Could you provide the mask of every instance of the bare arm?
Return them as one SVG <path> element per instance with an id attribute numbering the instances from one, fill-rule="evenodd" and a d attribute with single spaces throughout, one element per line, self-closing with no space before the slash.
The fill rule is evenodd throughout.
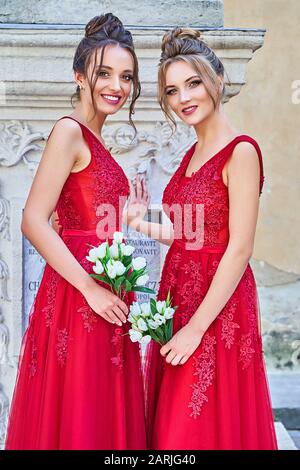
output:
<path id="1" fill-rule="evenodd" d="M 50 265 L 61 275 L 76 288 L 83 290 L 90 281 L 89 276 L 70 252 L 62 240 L 50 225 L 49 220 L 54 210 L 62 188 L 72 169 L 78 157 L 77 152 L 80 140 L 80 128 L 68 120 L 62 120 L 57 123 L 54 128 L 51 136 L 47 143 L 27 200 L 23 214 L 21 229 L 24 234 L 31 242 L 46 261 Z"/>
<path id="2" fill-rule="evenodd" d="M 123 222 L 127 224 L 131 228 L 146 235 L 148 237 L 167 245 L 171 245 L 174 238 L 174 232 L 171 224 L 162 224 L 153 222 L 145 221 L 144 217 L 147 211 L 149 205 L 150 199 L 145 183 L 137 175 L 136 180 L 136 187 L 133 186 L 131 182 L 129 182 L 130 186 L 130 196 L 127 207 L 124 212 L 123 217 Z"/>
<path id="3" fill-rule="evenodd" d="M 254 147 L 250 143 L 242 142 L 236 146 L 228 166 L 228 181 L 230 212 L 229 217 L 229 224 L 230 238 L 228 246 L 220 262 L 211 284 L 203 301 L 187 325 L 175 335 L 169 343 L 163 347 L 161 351 L 163 355 L 168 354 L 167 361 L 174 365 L 185 363 L 200 343 L 203 335 L 224 307 L 234 292 L 243 274 L 252 255 L 259 203 L 259 193 L 260 171 L 258 156 Z"/>
<path id="4" fill-rule="evenodd" d="M 80 127 L 71 120 L 65 119 L 57 122 L 47 143 L 26 203 L 22 220 L 21 229 L 24 234 L 31 242 L 50 266 L 83 294 L 92 308 L 106 319 L 114 317 L 116 323 L 116 317 L 110 313 L 116 303 L 127 313 L 127 306 L 108 291 L 100 286 L 90 277 L 69 250 L 54 228 L 49 224 L 49 220 L 54 210 L 64 184 L 77 160 L 79 159 L 78 150 L 81 146 L 82 138 Z M 106 297 L 106 304 L 102 297 L 102 306 L 100 300 L 100 293 Z M 103 312 L 103 304 L 105 309 Z"/>

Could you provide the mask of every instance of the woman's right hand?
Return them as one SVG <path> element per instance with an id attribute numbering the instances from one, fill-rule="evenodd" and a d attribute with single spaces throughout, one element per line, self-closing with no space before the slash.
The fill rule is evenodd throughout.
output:
<path id="1" fill-rule="evenodd" d="M 92 308 L 94 312 L 110 323 L 114 324 L 118 324 L 120 326 L 127 321 L 128 309 L 127 305 L 117 296 L 107 289 L 103 287 L 98 285 L 94 280 L 82 293 L 90 307 Z"/>

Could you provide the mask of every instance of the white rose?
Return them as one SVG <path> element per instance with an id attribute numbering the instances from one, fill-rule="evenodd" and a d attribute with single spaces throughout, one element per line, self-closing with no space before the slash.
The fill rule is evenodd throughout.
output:
<path id="1" fill-rule="evenodd" d="M 126 270 L 126 269 L 122 262 L 120 261 L 115 261 L 114 264 L 114 266 L 116 270 L 117 275 L 123 275 Z"/>
<path id="2" fill-rule="evenodd" d="M 104 242 L 96 248 L 96 251 L 98 258 L 103 259 L 105 257 L 106 253 L 107 242 Z"/>
<path id="3" fill-rule="evenodd" d="M 143 302 L 140 306 L 141 311 L 143 316 L 149 316 L 151 314 L 151 310 L 150 303 Z"/>
<path id="4" fill-rule="evenodd" d="M 143 331 L 147 331 L 148 329 L 148 327 L 145 321 L 141 318 L 139 318 L 139 320 L 137 322 L 137 326 L 139 330 Z"/>
<path id="5" fill-rule="evenodd" d="M 110 262 L 112 261 L 109 261 L 106 266 L 107 267 L 107 271 L 108 275 L 111 279 L 114 279 L 115 278 L 117 274 L 116 269 L 113 263 Z"/>
<path id="6" fill-rule="evenodd" d="M 140 345 L 146 346 L 151 340 L 151 336 L 149 335 L 145 335 L 147 336 L 143 336 L 140 342 L 142 344 Z"/>
<path id="7" fill-rule="evenodd" d="M 129 332 L 130 338 L 132 342 L 139 342 L 142 338 L 142 334 L 140 332 L 133 329 L 130 329 Z"/>
<path id="8" fill-rule="evenodd" d="M 115 242 L 120 244 L 121 242 L 122 244 L 123 238 L 123 234 L 122 232 L 118 232 L 116 231 L 113 236 L 113 238 Z"/>
<path id="9" fill-rule="evenodd" d="M 87 256 L 86 257 L 87 260 L 93 263 L 95 263 L 97 260 L 98 259 L 97 248 L 91 248 L 93 249 L 89 250 L 89 255 Z"/>
<path id="10" fill-rule="evenodd" d="M 141 276 L 136 280 L 136 285 L 139 286 L 143 286 L 148 282 L 149 278 L 150 277 L 146 274 Z"/>
<path id="11" fill-rule="evenodd" d="M 166 319 L 170 319 L 173 318 L 175 310 L 174 308 L 169 307 L 168 306 L 165 310 L 164 316 L 165 314 Z"/>
<path id="12" fill-rule="evenodd" d="M 122 247 L 122 251 L 123 255 L 128 256 L 132 255 L 135 249 L 136 248 L 130 245 L 124 245 L 124 247 Z"/>
<path id="13" fill-rule="evenodd" d="M 160 313 L 162 313 L 164 308 L 166 307 L 166 302 L 164 301 L 157 301 L 156 304 L 157 311 Z"/>
<path id="14" fill-rule="evenodd" d="M 95 273 L 100 275 L 101 274 L 104 272 L 104 269 L 102 264 L 101 261 L 97 260 L 95 266 L 93 266 L 93 270 Z"/>
<path id="15" fill-rule="evenodd" d="M 134 270 L 139 270 L 145 267 L 146 265 L 146 259 L 142 257 L 132 258 L 132 265 Z"/>
<path id="16" fill-rule="evenodd" d="M 109 251 L 112 258 L 117 259 L 118 259 L 119 255 L 119 251 L 118 246 L 114 241 L 113 244 L 109 247 Z"/>

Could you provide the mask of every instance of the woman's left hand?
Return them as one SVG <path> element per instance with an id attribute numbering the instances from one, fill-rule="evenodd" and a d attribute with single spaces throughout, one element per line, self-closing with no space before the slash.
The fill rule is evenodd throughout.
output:
<path id="1" fill-rule="evenodd" d="M 190 357 L 194 352 L 200 344 L 203 336 L 205 332 L 197 332 L 191 324 L 187 324 L 182 328 L 172 337 L 170 341 L 160 348 L 160 353 L 166 358 L 166 362 L 172 365 L 181 365 L 185 364 Z"/>

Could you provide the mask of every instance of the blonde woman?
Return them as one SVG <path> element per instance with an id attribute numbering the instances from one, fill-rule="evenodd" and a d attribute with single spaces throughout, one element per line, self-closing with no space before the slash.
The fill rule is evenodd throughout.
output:
<path id="1" fill-rule="evenodd" d="M 146 376 L 147 380 L 147 409 L 149 433 L 149 448 L 155 449 L 276 449 L 277 447 L 263 355 L 256 285 L 249 262 L 252 253 L 259 205 L 259 197 L 263 184 L 263 166 L 260 148 L 254 139 L 236 130 L 225 114 L 221 102 L 224 91 L 224 68 L 218 57 L 201 39 L 198 32 L 190 29 L 176 29 L 164 35 L 159 70 L 159 100 L 166 117 L 174 122 L 174 114 L 186 124 L 195 128 L 198 141 L 189 149 L 165 190 L 163 197 L 164 208 L 173 223 L 174 230 L 168 237 L 163 227 L 143 220 L 149 198 L 145 187 L 138 179 L 136 187 L 131 189 L 131 202 L 124 218 L 130 226 L 170 246 L 164 265 L 158 296 L 162 301 L 170 288 L 174 305 L 178 306 L 174 318 L 173 338 L 161 348 L 152 342 L 148 351 Z"/>

